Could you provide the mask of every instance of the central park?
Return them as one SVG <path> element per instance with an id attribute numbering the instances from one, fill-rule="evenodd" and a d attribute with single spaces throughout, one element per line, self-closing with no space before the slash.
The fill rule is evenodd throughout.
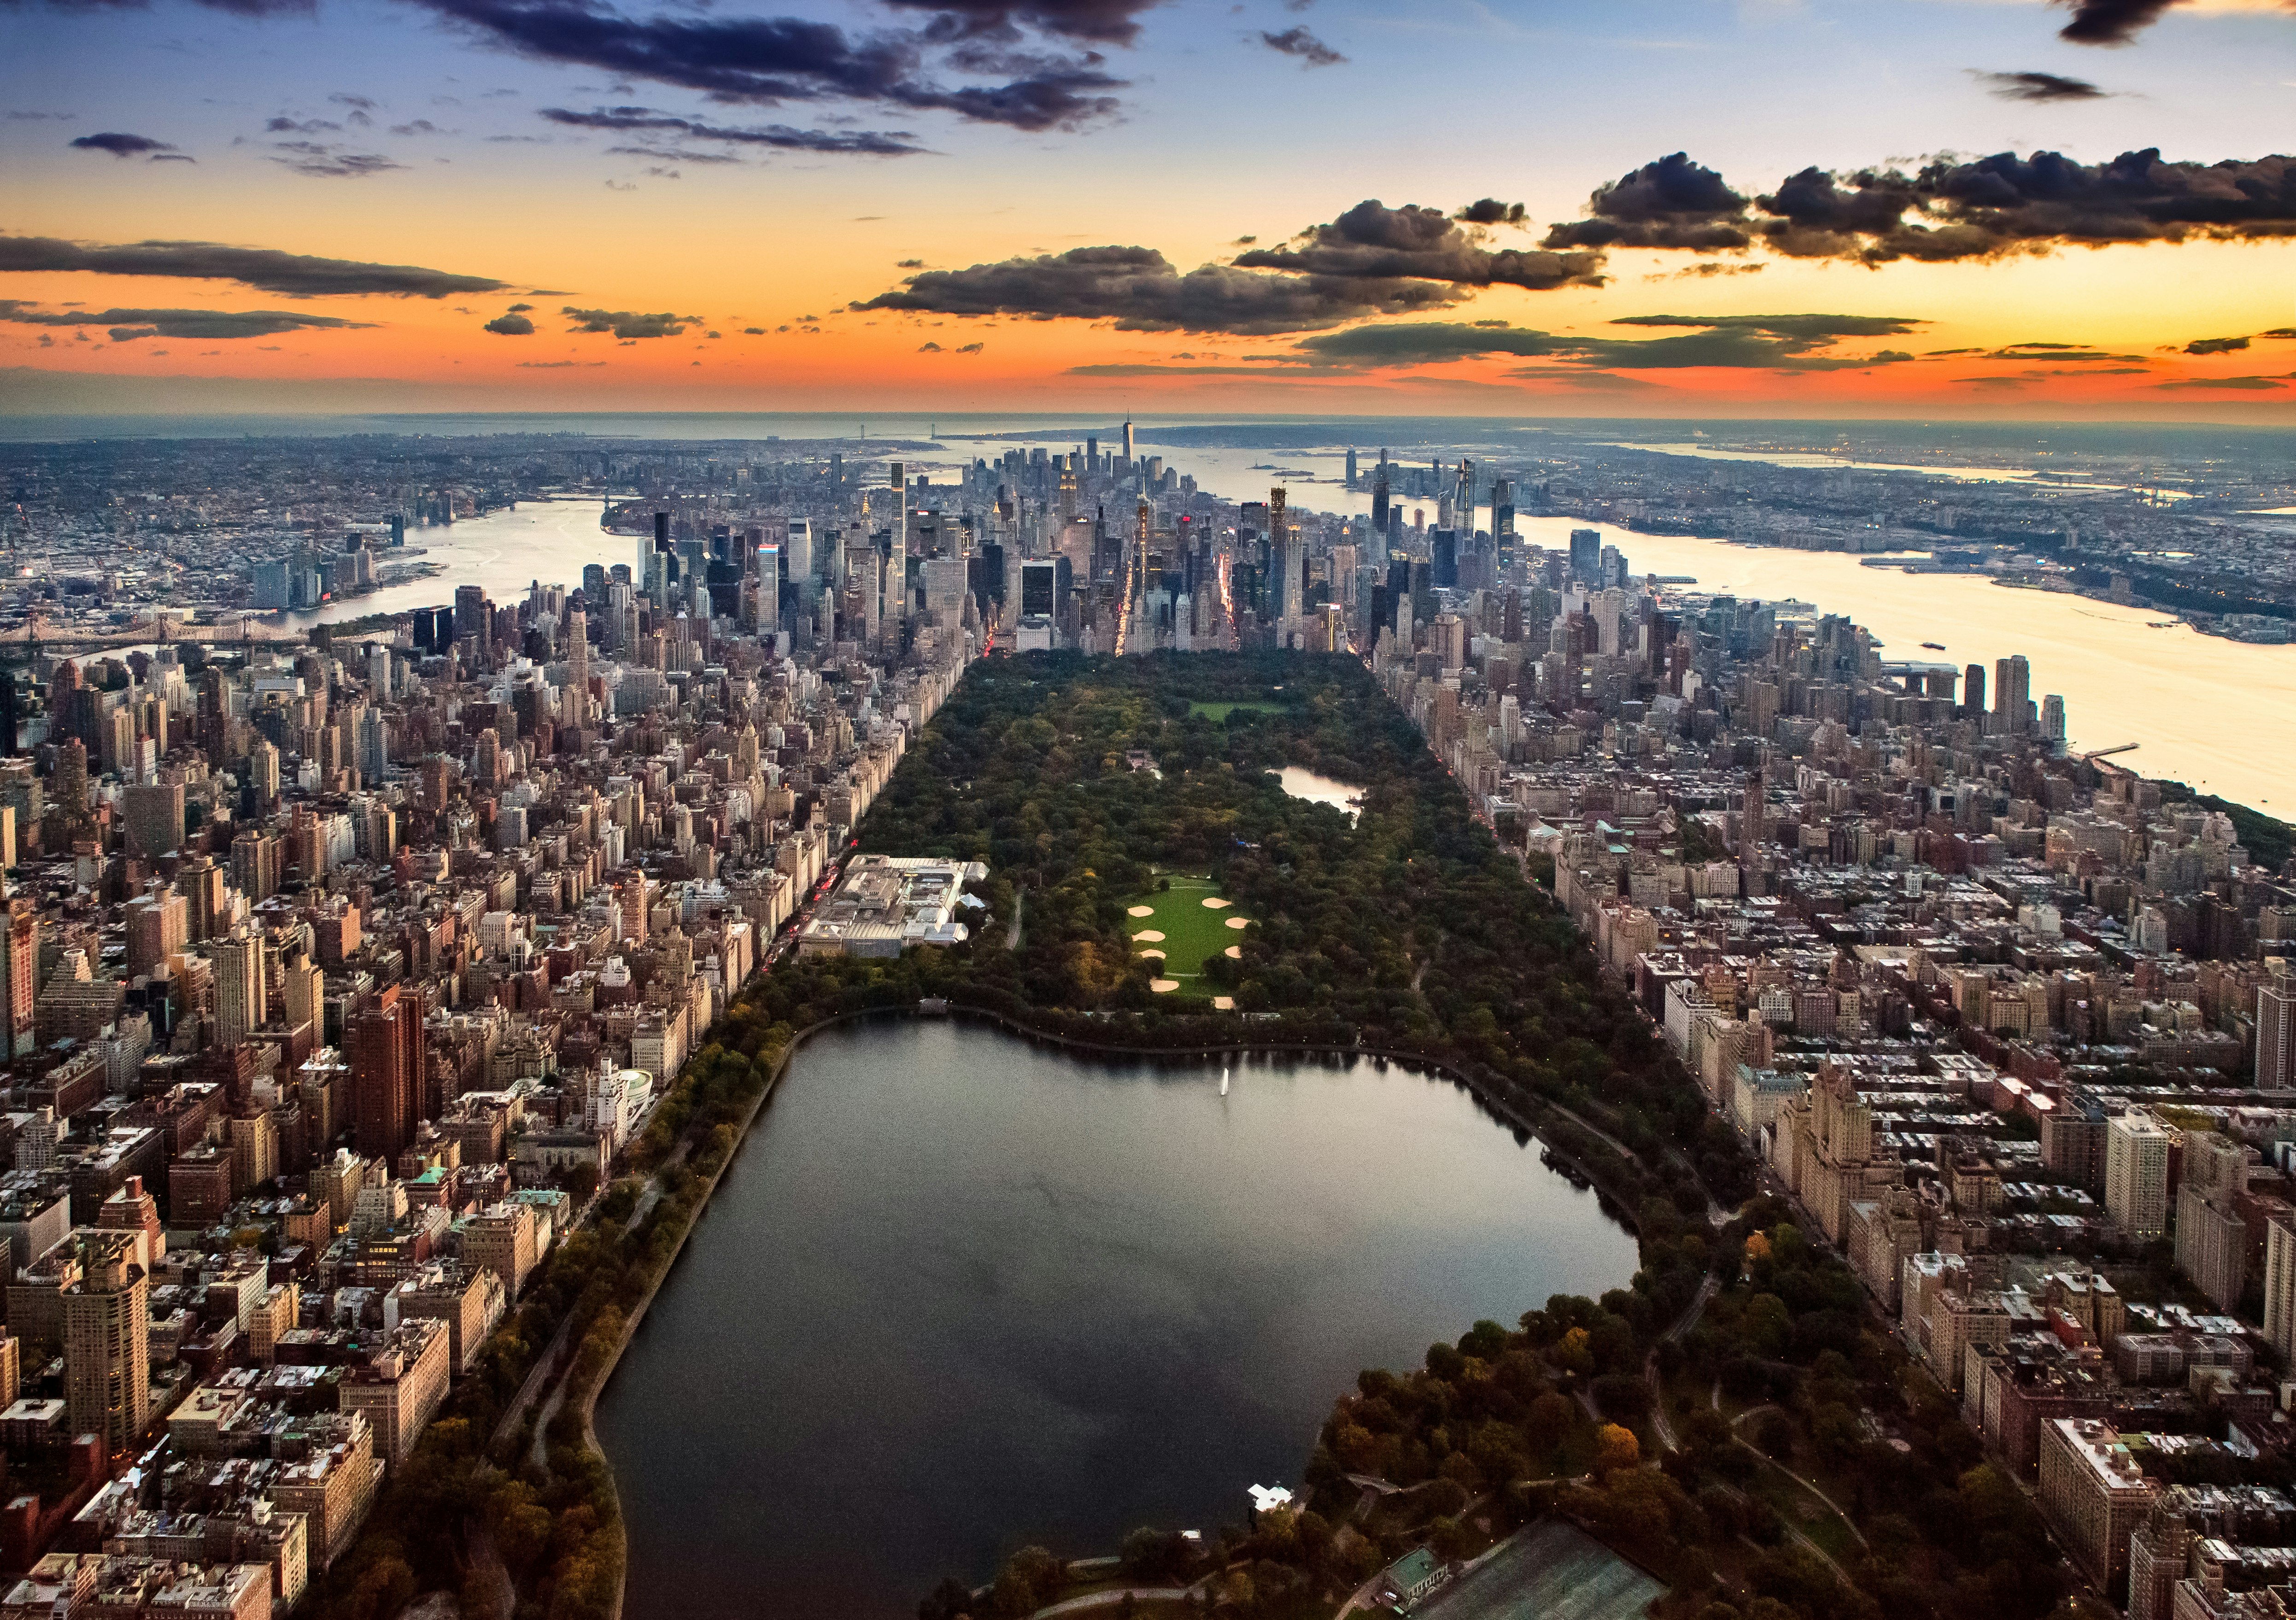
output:
<path id="1" fill-rule="evenodd" d="M 1538 1575 L 1529 1550 L 1561 1525 L 1663 1596 L 1654 1612 L 1685 1620 L 2050 1613 L 2070 1585 L 2028 1501 L 1983 1462 L 1953 1402 L 1907 1363 L 1836 1257 L 1803 1239 L 1785 1205 L 1759 1195 L 1759 1166 L 1588 950 L 1357 662 L 1340 657 L 1238 654 L 1098 659 L 1056 653 L 977 662 L 921 736 L 856 833 L 858 851 L 983 862 L 968 939 L 889 959 L 791 956 L 745 991 L 685 1070 L 632 1156 L 465 1383 L 322 1594 L 326 1614 L 378 1620 L 397 1591 L 460 1583 L 466 1612 L 560 1616 L 669 1614 L 677 1593 L 636 1583 L 615 1465 L 590 1428 L 599 1394 L 768 1093 L 817 1030 L 939 1007 L 1050 1048 L 1119 1062 L 1384 1065 L 1448 1081 L 1488 1122 L 1583 1185 L 1632 1233 L 1636 1262 L 1614 1287 L 1510 1300 L 1482 1320 L 1427 1322 L 1424 1355 L 1329 1387 L 1285 1474 L 1293 1499 L 1247 1515 L 1223 1524 L 1144 1524 L 1113 1545 L 1039 1547 L 1014 1523 L 996 1567 L 955 1567 L 917 1611 L 927 1620 L 1009 1620 L 1074 1600 L 1087 1613 L 1332 1616 L 1418 1555 Z M 1283 769 L 1311 770 L 1361 794 L 1356 815 L 1284 792 Z M 559 1393 L 532 1406 L 518 1397 L 538 1367 Z M 1336 1173 L 1336 1211 L 1377 1164 Z M 775 1099 L 761 1136 L 796 1104 Z"/>

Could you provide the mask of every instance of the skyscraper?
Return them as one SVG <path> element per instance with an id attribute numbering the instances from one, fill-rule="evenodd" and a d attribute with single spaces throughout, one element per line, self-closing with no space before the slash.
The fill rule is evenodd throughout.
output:
<path id="1" fill-rule="evenodd" d="M 125 829 L 130 851 L 148 858 L 171 854 L 181 848 L 184 829 L 184 790 L 182 782 L 161 784 L 127 784 L 122 790 Z"/>
<path id="2" fill-rule="evenodd" d="M 0 938 L 0 1036 L 4 1036 L 4 1053 L 11 1057 L 29 1054 L 37 1046 L 36 1018 L 40 924 L 37 908 L 29 901 L 13 899 L 8 902 L 4 938 Z"/>
<path id="3" fill-rule="evenodd" d="M 2267 1214 L 2263 1290 L 2264 1337 L 2272 1345 L 2284 1367 L 2296 1358 L 2296 1218 L 2283 1209 Z"/>
<path id="4" fill-rule="evenodd" d="M 2106 1139 L 2105 1203 L 2109 1217 L 2126 1235 L 2144 1238 L 2157 1238 L 2167 1229 L 2169 1206 L 2167 1188 L 2170 1140 L 2168 1131 L 2148 1113 L 2133 1110 L 2108 1122 Z"/>
<path id="5" fill-rule="evenodd" d="M 2005 732 L 2021 732 L 2030 728 L 2030 663 L 2022 654 L 1997 660 L 1995 674 L 1995 712 L 1998 730 Z"/>
<path id="6" fill-rule="evenodd" d="M 214 970 L 215 1002 L 218 1046 L 227 1050 L 242 1043 L 250 1031 L 265 1024 L 266 1012 L 261 944 L 243 922 L 227 937 L 213 942 L 209 953 Z"/>
<path id="7" fill-rule="evenodd" d="M 1588 529 L 1573 529 L 1570 534 L 1570 572 L 1572 578 L 1583 583 L 1591 583 L 1598 577 L 1600 571 L 1601 536 L 1598 530 Z"/>
<path id="8" fill-rule="evenodd" d="M 454 633 L 457 640 L 470 637 L 482 653 L 487 644 L 489 619 L 483 588 L 474 585 L 463 585 L 456 588 L 454 604 Z"/>
<path id="9" fill-rule="evenodd" d="M 420 999 L 401 997 L 400 986 L 393 984 L 352 1019 L 348 1039 L 352 1095 L 351 1112 L 360 1152 L 390 1162 L 413 1139 L 419 1094 L 419 1067 L 422 1057 Z"/>
<path id="10" fill-rule="evenodd" d="M 1987 671 L 1980 662 L 1970 662 L 1964 671 L 1963 709 L 1965 715 L 1972 719 L 1981 719 L 1987 711 Z"/>
<path id="11" fill-rule="evenodd" d="M 62 1302 L 67 1399 L 72 1433 L 101 1435 L 107 1456 L 135 1449 L 149 1419 L 148 1353 L 148 1278 L 133 1258 L 139 1234 L 128 1230 L 89 1230 L 82 1239 L 83 1278 L 64 1291 Z"/>
<path id="12" fill-rule="evenodd" d="M 357 728 L 357 761 L 362 778 L 371 785 L 380 785 L 387 777 L 389 766 L 389 733 L 380 710 L 371 706 L 362 709 Z"/>
<path id="13" fill-rule="evenodd" d="M 2260 1090 L 2284 1092 L 2296 1090 L 2296 978 L 2280 977 L 2259 988 L 2256 1020 L 2256 1088 Z"/>

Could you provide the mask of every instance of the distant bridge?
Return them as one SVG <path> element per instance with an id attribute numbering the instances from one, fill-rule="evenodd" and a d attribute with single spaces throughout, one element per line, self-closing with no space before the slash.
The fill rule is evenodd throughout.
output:
<path id="1" fill-rule="evenodd" d="M 0 658 L 29 656 L 36 652 L 88 652 L 148 646 L 193 644 L 210 646 L 252 643 L 268 646 L 303 646 L 308 642 L 308 629 L 250 620 L 229 623 L 186 624 L 173 621 L 109 630 L 59 629 L 38 621 L 0 631 Z"/>

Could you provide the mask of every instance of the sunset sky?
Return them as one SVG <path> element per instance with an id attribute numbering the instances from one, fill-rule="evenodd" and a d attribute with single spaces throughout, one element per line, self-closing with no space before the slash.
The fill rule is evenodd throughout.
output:
<path id="1" fill-rule="evenodd" d="M 2076 416 L 2296 423 L 2296 11 L 2275 0 L 1432 0 L 1385 7 L 1342 0 L 1063 0 L 782 5 L 750 0 L 0 0 L 0 411 L 1097 409 L 1626 415 Z"/>

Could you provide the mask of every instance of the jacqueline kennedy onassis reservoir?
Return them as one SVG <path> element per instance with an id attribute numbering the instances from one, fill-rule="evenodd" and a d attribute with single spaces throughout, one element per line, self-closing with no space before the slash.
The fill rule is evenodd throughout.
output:
<path id="1" fill-rule="evenodd" d="M 1036 1542 L 1069 1557 L 1106 1552 L 1134 1525 L 1206 1529 L 1243 1520 L 1252 1484 L 1297 1484 L 1320 1421 L 1363 1367 L 1407 1365 L 1484 1317 L 1507 1322 L 1559 1292 L 1594 1295 L 1628 1282 L 1636 1264 L 1633 1238 L 1454 1084 L 1363 1059 L 1159 1065 L 1090 1060 L 962 1023 L 901 1020 L 829 1030 L 803 1047 L 743 1147 L 606 1391 L 596 1422 L 628 1519 L 630 1620 L 710 1613 L 903 1620 L 942 1575 L 983 1582 L 1015 1546 Z"/>

